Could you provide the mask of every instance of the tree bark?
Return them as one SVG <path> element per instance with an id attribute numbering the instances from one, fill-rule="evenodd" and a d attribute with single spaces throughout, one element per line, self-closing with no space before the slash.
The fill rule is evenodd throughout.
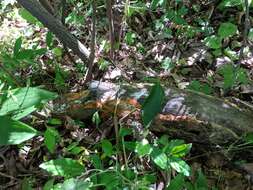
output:
<path id="1" fill-rule="evenodd" d="M 61 22 L 52 15 L 36 0 L 18 0 L 16 1 L 20 4 L 26 9 L 35 17 L 46 27 L 53 33 L 54 33 L 59 40 L 67 47 L 71 49 L 82 61 L 87 62 L 90 54 L 89 50 L 77 39 L 63 26 Z"/>

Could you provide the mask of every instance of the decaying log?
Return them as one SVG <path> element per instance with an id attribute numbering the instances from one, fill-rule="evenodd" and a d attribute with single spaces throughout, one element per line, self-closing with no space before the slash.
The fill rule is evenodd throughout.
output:
<path id="1" fill-rule="evenodd" d="M 164 87 L 166 96 L 165 95 L 164 106 L 161 112 L 154 121 L 150 129 L 155 132 L 160 132 L 164 133 L 191 141 L 203 142 L 215 144 L 222 144 L 236 140 L 245 133 L 253 132 L 253 115 L 251 111 L 244 111 L 227 101 L 196 92 L 169 87 Z M 78 94 L 66 95 L 67 104 L 66 113 L 68 115 L 75 119 L 84 119 L 88 117 L 97 110 L 107 114 L 112 113 L 112 114 L 117 101 L 118 103 L 118 112 L 122 115 L 118 118 L 130 113 L 134 110 L 140 110 L 141 106 L 148 94 L 151 86 L 147 84 L 140 84 L 132 86 L 127 84 L 118 85 L 102 82 L 94 81 L 91 82 L 88 90 Z"/>

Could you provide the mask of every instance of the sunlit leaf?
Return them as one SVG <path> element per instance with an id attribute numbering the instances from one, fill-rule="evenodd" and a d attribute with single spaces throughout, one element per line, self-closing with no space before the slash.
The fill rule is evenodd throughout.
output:
<path id="1" fill-rule="evenodd" d="M 64 183 L 60 184 L 56 184 L 53 188 L 52 190 L 90 190 L 92 186 L 93 185 L 89 182 L 85 181 L 81 179 L 77 179 L 72 178 L 65 180 Z"/>
<path id="2" fill-rule="evenodd" d="M 221 38 L 225 38 L 230 37 L 236 34 L 237 30 L 237 26 L 231 23 L 222 23 L 219 28 L 218 30 L 218 34 Z"/>
<path id="3" fill-rule="evenodd" d="M 55 99 L 57 96 L 57 94 L 41 89 L 33 87 L 28 87 L 26 88 L 20 88 L 12 90 L 9 92 L 12 94 L 7 100 L 3 102 L 2 106 L 0 109 L 0 116 L 7 115 L 12 115 L 14 119 L 19 119 L 24 117 L 31 113 L 47 102 L 47 101 Z"/>
<path id="4" fill-rule="evenodd" d="M 169 161 L 169 165 L 179 173 L 181 173 L 186 176 L 190 176 L 190 166 L 183 160 L 179 158 L 174 157 L 170 157 L 168 163 Z"/>
<path id="5" fill-rule="evenodd" d="M 42 163 L 39 167 L 47 171 L 53 175 L 56 176 L 70 177 L 74 177 L 82 174 L 83 171 L 84 173 L 84 166 L 79 163 L 78 161 L 70 159 L 71 158 L 63 158 L 59 159 L 53 160 L 46 162 Z"/>
<path id="6" fill-rule="evenodd" d="M 137 143 L 136 147 L 135 152 L 137 152 L 139 156 L 144 156 L 150 154 L 152 150 L 152 148 L 149 143 L 147 139 L 143 139 L 141 142 L 137 142 Z"/>
<path id="7" fill-rule="evenodd" d="M 165 170 L 165 169 L 169 169 L 171 167 L 168 164 L 168 158 L 166 154 L 159 149 L 158 148 L 154 148 L 151 154 L 151 157 L 154 163 L 161 168 Z"/>
<path id="8" fill-rule="evenodd" d="M 204 41 L 207 47 L 208 45 L 208 47 L 213 49 L 217 49 L 221 48 L 222 43 L 221 45 L 222 40 L 221 38 L 214 35 L 207 37 L 204 39 Z"/>

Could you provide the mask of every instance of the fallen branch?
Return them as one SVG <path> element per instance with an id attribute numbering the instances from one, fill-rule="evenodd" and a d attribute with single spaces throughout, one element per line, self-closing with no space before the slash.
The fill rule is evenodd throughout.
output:
<path id="1" fill-rule="evenodd" d="M 59 40 L 67 47 L 71 49 L 82 61 L 87 62 L 90 55 L 90 53 L 88 49 L 77 39 L 64 27 L 60 21 L 53 16 L 36 0 L 18 0 L 16 1 L 20 4 L 35 17 L 46 27 L 53 33 L 54 33 Z"/>

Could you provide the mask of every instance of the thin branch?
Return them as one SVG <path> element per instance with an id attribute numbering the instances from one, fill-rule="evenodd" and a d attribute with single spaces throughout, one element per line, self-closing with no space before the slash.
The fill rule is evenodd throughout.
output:
<path id="1" fill-rule="evenodd" d="M 249 7 L 248 0 L 246 0 L 244 1 L 245 5 L 245 18 L 244 27 L 243 38 L 243 42 L 242 46 L 240 50 L 239 58 L 239 62 L 241 62 L 243 58 L 244 48 L 246 47 L 248 39 L 248 33 L 250 25 L 249 11 Z"/>
<path id="2" fill-rule="evenodd" d="M 108 17 L 109 24 L 109 28 L 110 42 L 111 46 L 110 53 L 110 57 L 112 61 L 114 61 L 115 53 L 114 51 L 115 39 L 114 22 L 113 15 L 113 8 L 112 10 L 113 5 L 112 1 L 114 0 L 106 0 L 107 17 Z"/>
<path id="3" fill-rule="evenodd" d="M 67 30 L 67 28 L 63 26 L 61 22 L 53 16 L 36 0 L 18 0 L 16 1 L 26 9 L 35 17 L 46 27 L 52 32 L 54 33 L 59 40 L 69 48 L 78 56 L 82 59 L 82 61 L 86 62 L 90 55 L 90 53 L 87 47 L 83 44 L 74 36 Z"/>
<path id="4" fill-rule="evenodd" d="M 92 3 L 92 8 L 93 12 L 92 17 L 92 25 L 91 42 L 91 50 L 90 54 L 88 67 L 85 79 L 85 83 L 90 82 L 92 79 L 92 73 L 95 57 L 96 38 L 96 0 L 93 0 Z"/>

